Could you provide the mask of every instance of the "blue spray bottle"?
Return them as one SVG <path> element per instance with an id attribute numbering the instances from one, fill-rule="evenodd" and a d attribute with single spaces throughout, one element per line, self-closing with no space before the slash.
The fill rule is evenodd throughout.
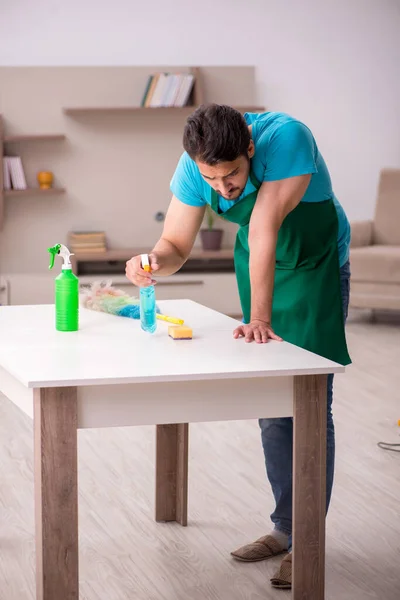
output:
<path id="1" fill-rule="evenodd" d="M 140 288 L 140 316 L 141 326 L 143 330 L 150 333 L 155 333 L 157 325 L 156 310 L 156 301 L 154 284 L 150 286 Z M 141 261 L 143 270 L 150 273 L 151 269 L 148 254 L 141 254 Z"/>

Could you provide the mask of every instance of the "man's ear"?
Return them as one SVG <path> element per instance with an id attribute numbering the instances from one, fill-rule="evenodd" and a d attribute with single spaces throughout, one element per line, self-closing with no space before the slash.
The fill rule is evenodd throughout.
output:
<path id="1" fill-rule="evenodd" d="M 248 149 L 248 156 L 250 160 L 254 155 L 255 153 L 255 149 L 254 142 L 251 138 Z"/>

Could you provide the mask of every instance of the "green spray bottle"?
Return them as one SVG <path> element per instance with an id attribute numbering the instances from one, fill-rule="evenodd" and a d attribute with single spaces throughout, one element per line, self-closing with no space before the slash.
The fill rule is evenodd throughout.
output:
<path id="1" fill-rule="evenodd" d="M 71 254 L 66 246 L 58 244 L 48 249 L 50 256 L 50 262 L 49 269 L 53 268 L 56 255 L 60 255 L 64 261 L 61 273 L 55 278 L 55 306 L 56 328 L 59 331 L 77 331 L 79 327 L 79 280 L 72 271 L 72 266 L 70 260 Z"/>

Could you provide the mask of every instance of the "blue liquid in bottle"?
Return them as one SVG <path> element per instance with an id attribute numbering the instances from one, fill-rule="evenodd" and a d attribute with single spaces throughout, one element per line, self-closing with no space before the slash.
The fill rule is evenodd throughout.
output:
<path id="1" fill-rule="evenodd" d="M 140 316 L 141 326 L 143 330 L 150 333 L 155 333 L 157 325 L 156 312 L 156 303 L 155 290 L 154 286 L 140 288 Z"/>

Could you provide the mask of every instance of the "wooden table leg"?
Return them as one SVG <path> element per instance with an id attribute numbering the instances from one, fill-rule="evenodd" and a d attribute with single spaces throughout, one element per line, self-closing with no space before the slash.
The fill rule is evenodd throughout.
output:
<path id="1" fill-rule="evenodd" d="M 37 600 L 79 600 L 78 551 L 78 492 L 77 469 L 77 390 L 74 386 L 60 388 L 43 388 L 35 390 L 34 401 L 34 452 L 36 540 L 36 562 Z"/>
<path id="2" fill-rule="evenodd" d="M 293 461 L 293 575 L 292 583 L 294 600 L 323 600 L 325 592 L 325 526 L 326 504 L 326 453 L 327 405 L 327 375 L 294 377 L 294 428 Z"/>
<path id="3" fill-rule="evenodd" d="M 169 424 L 167 425 L 158 425 L 156 432 L 156 486 L 155 517 L 158 522 L 176 521 L 183 526 L 187 526 L 188 482 L 188 439 L 189 429 L 188 424 Z"/>

